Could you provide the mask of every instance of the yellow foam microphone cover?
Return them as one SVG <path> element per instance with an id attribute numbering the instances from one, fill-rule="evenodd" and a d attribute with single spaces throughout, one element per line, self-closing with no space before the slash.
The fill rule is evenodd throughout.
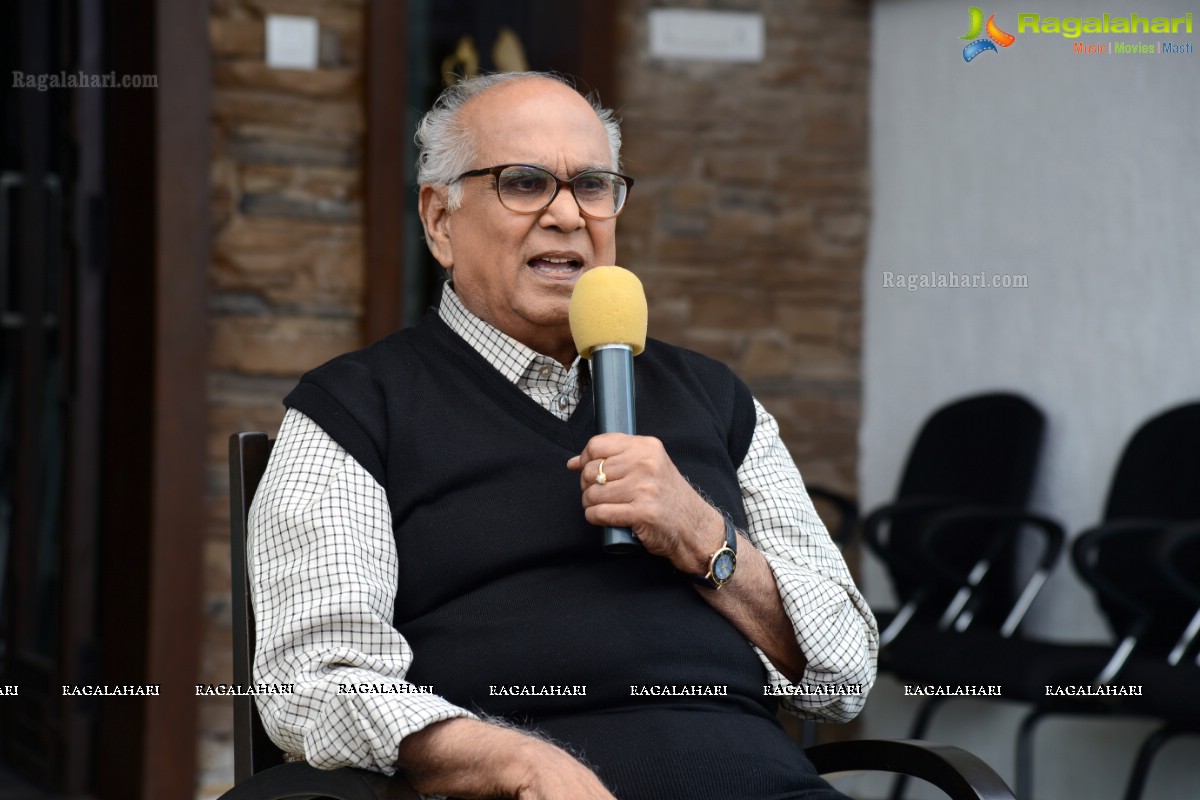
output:
<path id="1" fill-rule="evenodd" d="M 648 313 L 644 290 L 640 280 L 630 271 L 617 266 L 597 266 L 584 273 L 576 282 L 569 305 L 569 323 L 577 351 L 586 358 L 590 358 L 594 347 L 611 344 L 631 345 L 634 356 L 644 351 L 648 320 Z"/>

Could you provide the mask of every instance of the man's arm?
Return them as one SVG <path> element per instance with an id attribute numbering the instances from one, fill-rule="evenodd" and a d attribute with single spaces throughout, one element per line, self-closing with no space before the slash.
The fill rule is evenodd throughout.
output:
<path id="1" fill-rule="evenodd" d="M 775 419 L 755 399 L 756 425 L 750 448 L 738 472 L 748 524 L 746 533 L 769 567 L 795 640 L 801 644 L 807 663 L 799 679 L 783 674 L 767 656 L 763 659 L 772 685 L 782 687 L 795 683 L 808 687 L 824 686 L 834 690 L 861 687 L 862 695 L 785 695 L 780 698 L 784 706 L 793 712 L 840 721 L 850 720 L 862 709 L 866 694 L 875 681 L 878 650 L 878 629 L 875 618 L 850 574 L 844 558 L 831 539 L 812 504 L 794 462 L 781 439 Z"/>
<path id="2" fill-rule="evenodd" d="M 809 661 L 798 641 L 768 561 L 752 542 L 739 536 L 735 578 L 719 590 L 699 586 L 695 589 L 710 605 L 728 619 L 764 656 L 769 667 L 790 681 L 799 683 Z M 724 542 L 724 520 L 715 510 L 719 534 L 716 545 L 693 550 L 692 567 L 687 571 L 693 575 L 706 573 L 710 557 Z"/>
<path id="3" fill-rule="evenodd" d="M 591 771 L 561 748 L 511 727 L 469 719 L 454 719 L 432 725 L 404 739 L 400 746 L 398 763 L 415 790 L 428 794 L 450 795 L 463 799 L 504 797 L 522 800 L 616 800 Z"/>
<path id="4" fill-rule="evenodd" d="M 420 692 L 404 679 L 414 653 L 391 623 L 396 591 L 397 559 L 388 504 L 383 488 L 311 419 L 296 411 L 288 411 L 251 510 L 249 560 L 257 636 L 254 672 L 257 683 L 294 684 L 294 693 L 258 696 L 264 725 L 276 744 L 321 768 L 355 766 L 390 774 L 400 767 L 418 791 L 462 797 L 567 798 L 574 800 L 614 800 L 591 771 L 560 748 L 513 728 L 483 721 L 435 694 Z"/>
<path id="5" fill-rule="evenodd" d="M 750 448 L 738 474 L 748 520 L 748 537 L 753 547 L 739 548 L 737 572 L 722 589 L 699 591 L 759 649 L 773 685 L 799 684 L 840 688 L 861 687 L 862 695 L 785 696 L 784 704 L 795 711 L 812 711 L 836 721 L 852 718 L 861 708 L 874 677 L 879 638 L 875 620 L 813 508 L 791 458 L 779 437 L 775 420 L 755 400 L 756 426 Z M 582 454 L 568 461 L 568 467 L 580 472 L 585 514 L 592 524 L 632 527 L 647 550 L 671 561 L 677 569 L 692 575 L 706 574 L 709 556 L 722 545 L 724 524 L 720 516 L 681 475 L 654 437 L 602 434 L 589 441 Z M 598 483 L 599 459 L 605 459 L 606 483 Z"/>
<path id="6" fill-rule="evenodd" d="M 356 766 L 392 773 L 399 743 L 405 736 L 436 722 L 470 714 L 435 694 L 418 693 L 404 678 L 414 656 L 407 642 L 391 625 L 396 589 L 397 558 L 386 497 L 378 483 L 312 420 L 295 410 L 287 413 L 250 512 L 248 552 L 256 630 L 254 673 L 256 682 L 294 685 L 294 693 L 258 696 L 259 707 L 267 733 L 285 751 L 301 754 L 316 767 Z"/>

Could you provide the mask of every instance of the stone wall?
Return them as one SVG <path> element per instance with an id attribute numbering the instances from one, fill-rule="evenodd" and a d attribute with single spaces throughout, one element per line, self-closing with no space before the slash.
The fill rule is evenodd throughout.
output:
<path id="1" fill-rule="evenodd" d="M 619 224 L 619 261 L 642 275 L 651 309 L 651 335 L 702 350 L 733 365 L 780 422 L 784 437 L 807 479 L 853 492 L 859 412 L 860 288 L 868 215 L 866 156 L 868 10 L 867 0 L 785 0 L 672 4 L 759 11 L 767 20 L 767 58 L 763 64 L 729 65 L 653 61 L 646 50 L 648 0 L 623 0 L 619 7 L 617 52 L 619 103 L 624 122 L 626 171 L 638 178 L 631 205 Z M 284 412 L 279 402 L 304 370 L 358 345 L 363 299 L 362 211 L 363 3 L 359 0 L 214 0 L 209 34 L 214 55 L 212 349 L 209 378 L 210 526 L 206 550 L 206 613 L 203 682 L 228 682 L 231 676 L 226 449 L 230 432 L 248 429 L 276 430 Z M 268 12 L 314 15 L 321 23 L 321 66 L 315 73 L 269 70 L 263 62 L 264 16 Z M 232 720 L 229 700 L 201 697 L 200 797 L 213 797 L 232 781 Z"/>
<path id="2" fill-rule="evenodd" d="M 865 0 L 772 0 L 764 2 L 672 2 L 673 6 L 762 12 L 766 25 L 766 59 L 761 64 L 725 64 L 652 60 L 648 54 L 647 10 L 661 4 L 647 0 L 627 0 L 620 11 L 618 62 L 625 169 L 638 180 L 619 228 L 619 259 L 643 277 L 651 310 L 651 334 L 713 355 L 734 367 L 778 420 L 785 440 L 807 480 L 851 492 L 855 484 L 859 406 L 861 275 L 868 223 L 867 124 L 869 5 Z"/>

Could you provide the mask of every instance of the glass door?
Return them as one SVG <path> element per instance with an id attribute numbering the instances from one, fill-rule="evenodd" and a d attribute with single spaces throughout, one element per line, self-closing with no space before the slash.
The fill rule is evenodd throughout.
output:
<path id="1" fill-rule="evenodd" d="M 100 270 L 97 244 L 101 142 L 96 138 L 103 107 L 98 95 L 56 85 L 82 70 L 100 72 L 98 2 L 51 3 L 25 0 L 7 6 L 0 34 L 4 124 L 0 150 L 0 784 L 26 783 L 32 796 L 80 796 L 89 781 L 90 711 L 62 696 L 62 684 L 78 681 L 92 655 L 94 560 L 84 555 L 93 551 L 97 534 L 94 496 L 100 479 L 86 457 L 98 448 L 98 388 L 82 379 L 97 372 Z"/>

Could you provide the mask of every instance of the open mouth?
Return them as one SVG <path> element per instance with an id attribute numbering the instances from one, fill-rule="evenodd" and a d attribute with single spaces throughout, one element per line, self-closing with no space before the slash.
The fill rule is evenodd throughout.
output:
<path id="1" fill-rule="evenodd" d="M 561 254 L 543 254 L 528 260 L 527 265 L 536 271 L 550 277 L 561 278 L 572 277 L 578 274 L 584 264 L 578 254 L 570 253 Z"/>

